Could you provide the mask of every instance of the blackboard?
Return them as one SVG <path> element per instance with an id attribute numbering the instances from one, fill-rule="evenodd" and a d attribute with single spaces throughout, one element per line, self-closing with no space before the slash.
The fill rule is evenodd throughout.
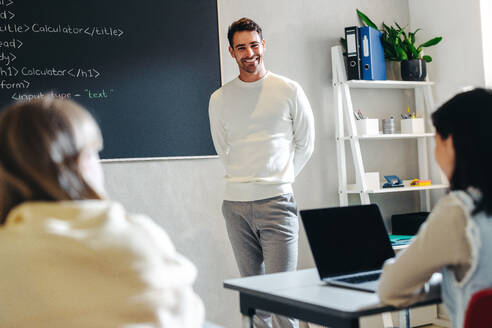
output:
<path id="1" fill-rule="evenodd" d="M 103 159 L 172 157 L 215 155 L 209 128 L 208 105 L 210 94 L 221 86 L 219 53 L 217 0 L 125 0 L 87 0 L 83 1 L 63 0 L 0 0 L 0 103 L 1 109 L 16 100 L 30 98 L 50 93 L 57 97 L 71 98 L 89 109 L 101 126 L 104 140 Z"/>

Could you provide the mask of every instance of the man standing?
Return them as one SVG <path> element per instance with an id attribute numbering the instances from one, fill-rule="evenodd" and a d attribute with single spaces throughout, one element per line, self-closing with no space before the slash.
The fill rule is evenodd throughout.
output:
<path id="1" fill-rule="evenodd" d="M 261 28 L 253 21 L 246 17 L 232 23 L 228 30 L 229 52 L 236 61 L 239 69 L 239 76 L 214 92 L 210 98 L 209 111 L 211 130 L 215 148 L 225 167 L 226 189 L 222 209 L 229 237 L 241 276 L 247 276 L 295 270 L 297 266 L 298 244 L 298 226 L 297 209 L 293 194 L 292 183 L 309 159 L 314 149 L 314 121 L 310 104 L 298 83 L 267 71 L 263 61 L 265 46 Z M 271 316 L 258 310 L 255 324 L 259 327 L 271 327 Z M 273 322 L 275 327 L 296 327 L 294 320 L 274 315 Z"/>

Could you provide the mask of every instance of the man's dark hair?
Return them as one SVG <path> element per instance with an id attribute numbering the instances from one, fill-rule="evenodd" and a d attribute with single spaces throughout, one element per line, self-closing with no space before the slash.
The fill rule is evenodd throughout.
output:
<path id="1" fill-rule="evenodd" d="M 260 26 L 255 22 L 248 18 L 244 17 L 232 23 L 229 27 L 227 36 L 229 41 L 229 45 L 233 48 L 233 37 L 236 32 L 245 31 L 256 31 L 259 35 L 261 40 L 263 39 L 262 34 L 262 30 Z"/>
<path id="2" fill-rule="evenodd" d="M 448 101 L 432 114 L 432 120 L 437 132 L 442 139 L 447 139 L 451 134 L 455 151 L 455 166 L 450 181 L 450 189 L 466 191 L 468 187 L 474 187 L 481 191 L 483 197 L 477 201 L 474 213 L 485 211 L 488 215 L 492 214 L 492 170 L 489 163 L 492 158 L 492 132 L 490 114 L 492 110 L 492 90 L 478 88 L 457 95 Z"/>

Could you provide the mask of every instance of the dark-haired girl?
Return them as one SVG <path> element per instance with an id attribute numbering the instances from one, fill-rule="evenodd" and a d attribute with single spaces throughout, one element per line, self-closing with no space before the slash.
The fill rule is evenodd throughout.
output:
<path id="1" fill-rule="evenodd" d="M 438 202 L 409 247 L 395 259 L 388 260 L 384 265 L 378 293 L 384 303 L 399 306 L 404 306 L 419 300 L 425 283 L 434 272 L 442 271 L 442 299 L 450 314 L 453 327 L 462 327 L 467 306 L 472 295 L 479 290 L 492 287 L 492 129 L 490 125 L 492 110 L 492 90 L 475 89 L 457 95 L 440 107 L 431 117 L 436 130 L 436 140 L 435 156 L 438 164 L 450 182 L 450 192 Z"/>

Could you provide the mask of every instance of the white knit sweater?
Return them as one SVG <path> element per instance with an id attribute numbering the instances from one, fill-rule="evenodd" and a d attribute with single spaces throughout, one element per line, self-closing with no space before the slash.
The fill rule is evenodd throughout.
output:
<path id="1" fill-rule="evenodd" d="M 311 108 L 306 96 L 298 83 L 281 76 L 268 72 L 262 79 L 254 82 L 244 82 L 237 78 L 229 82 L 213 93 L 210 99 L 209 112 L 212 136 L 216 150 L 223 162 L 226 172 L 226 183 L 225 200 L 247 201 L 264 199 L 291 192 L 295 177 L 302 169 L 309 159 L 314 149 L 314 120 Z"/>
<path id="2" fill-rule="evenodd" d="M 180 327 L 196 328 L 201 327 L 204 314 L 203 305 L 191 288 L 197 272 L 192 263 L 177 253 L 167 234 L 147 217 L 127 214 L 121 205 L 109 201 L 90 200 L 82 201 L 24 203 L 11 211 L 5 224 L 0 227 L 0 327 Z"/>

